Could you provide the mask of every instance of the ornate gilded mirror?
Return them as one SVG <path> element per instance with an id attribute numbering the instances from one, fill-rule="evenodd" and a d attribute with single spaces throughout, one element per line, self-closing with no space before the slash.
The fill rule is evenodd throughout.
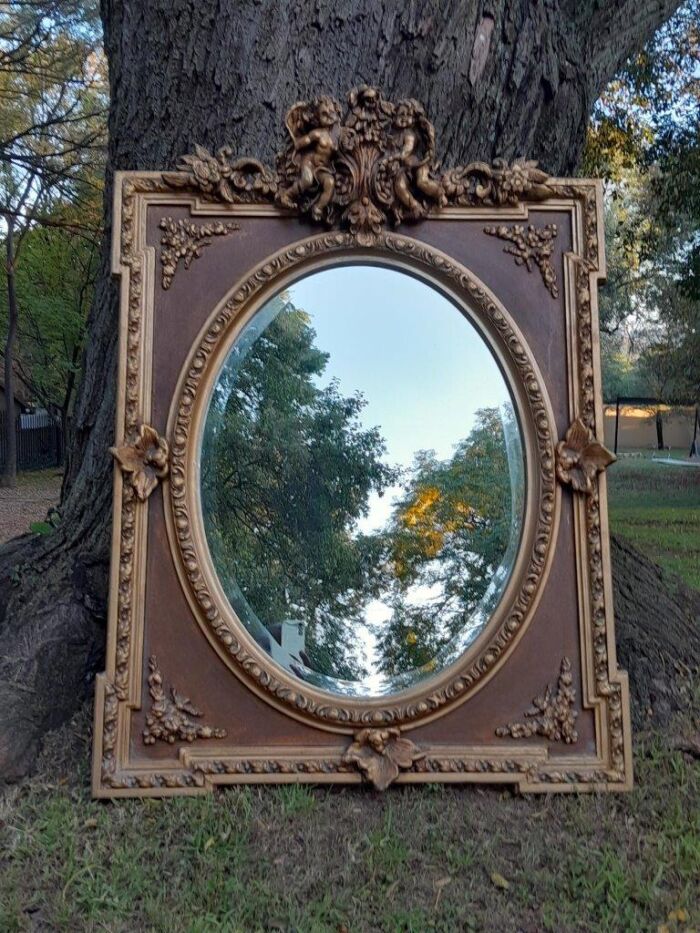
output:
<path id="1" fill-rule="evenodd" d="M 389 102 L 374 88 L 352 90 L 345 109 L 329 97 L 294 106 L 287 116 L 288 141 L 274 170 L 222 148 L 215 156 L 198 147 L 173 173 L 120 173 L 116 185 L 114 262 L 122 300 L 120 403 L 115 447 L 115 525 L 107 670 L 97 684 L 94 790 L 98 796 L 204 791 L 219 783 L 261 781 L 411 782 L 440 780 L 516 782 L 523 790 L 627 788 L 631 783 L 627 684 L 615 661 L 609 574 L 604 470 L 614 458 L 602 446 L 595 292 L 604 271 L 598 183 L 549 178 L 529 162 L 478 164 L 438 171 L 433 129 L 417 101 Z"/>

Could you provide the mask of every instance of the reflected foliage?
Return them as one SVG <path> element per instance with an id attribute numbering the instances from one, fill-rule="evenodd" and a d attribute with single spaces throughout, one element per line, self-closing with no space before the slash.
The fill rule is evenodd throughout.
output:
<path id="1" fill-rule="evenodd" d="M 267 629 L 289 618 L 305 622 L 305 657 L 299 659 L 312 669 L 348 679 L 364 675 L 357 656 L 354 623 L 361 620 L 366 597 L 378 590 L 377 540 L 352 533 L 357 520 L 366 513 L 370 492 L 382 492 L 395 478 L 395 472 L 381 461 L 385 446 L 378 430 L 362 428 L 358 416 L 365 403 L 361 396 L 342 397 L 335 382 L 318 387 L 329 357 L 314 346 L 314 332 L 305 313 L 290 306 L 284 294 L 267 303 L 273 319 L 241 361 L 233 354 L 220 376 L 209 413 L 202 454 L 202 494 L 206 526 L 217 569 L 234 604 L 237 584 L 243 597 Z M 234 606 L 243 616 L 251 613 L 246 604 Z"/>
<path id="2" fill-rule="evenodd" d="M 488 599 L 490 589 L 496 597 L 494 578 L 507 550 L 512 532 L 513 499 L 504 421 L 498 408 L 477 411 L 475 428 L 456 448 L 453 458 L 442 463 L 430 452 L 419 452 L 403 495 L 396 504 L 386 535 L 391 583 L 392 618 L 377 630 L 380 669 L 389 676 L 425 666 L 430 670 L 444 645 L 473 626 L 481 602 Z M 514 429 L 511 413 L 505 424 Z"/>
<path id="3" fill-rule="evenodd" d="M 310 317 L 282 294 L 270 300 L 244 329 L 230 353 L 215 386 L 203 438 L 201 468 L 203 516 L 214 565 L 233 609 L 258 643 L 278 662 L 301 678 L 332 689 L 378 691 L 410 685 L 412 677 L 426 675 L 457 658 L 483 627 L 500 597 L 512 563 L 522 512 L 522 455 L 518 427 L 509 404 L 464 413 L 474 427 L 443 461 L 432 451 L 417 451 L 411 465 L 390 466 L 386 442 L 378 428 L 369 426 L 364 396 L 343 394 L 337 381 L 329 378 L 329 355 L 318 348 Z M 388 517 L 378 524 L 375 494 L 393 496 Z M 494 362 L 493 378 L 502 382 Z"/>

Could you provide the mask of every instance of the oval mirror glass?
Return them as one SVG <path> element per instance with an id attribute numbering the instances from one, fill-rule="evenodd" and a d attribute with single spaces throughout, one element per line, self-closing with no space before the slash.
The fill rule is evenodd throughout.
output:
<path id="1" fill-rule="evenodd" d="M 463 312 L 435 287 L 396 268 L 354 264 L 314 271 L 270 299 L 240 332 L 215 381 L 203 430 L 200 463 L 202 517 L 213 566 L 237 619 L 273 661 L 301 680 L 332 693 L 369 698 L 395 693 L 439 672 L 462 656 L 488 623 L 505 589 L 517 554 L 524 508 L 524 459 L 522 439 L 509 388 L 489 346 Z"/>

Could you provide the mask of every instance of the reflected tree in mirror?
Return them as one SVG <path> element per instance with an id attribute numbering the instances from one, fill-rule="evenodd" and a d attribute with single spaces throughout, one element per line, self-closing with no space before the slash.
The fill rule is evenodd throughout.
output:
<path id="1" fill-rule="evenodd" d="M 399 270 L 358 264 L 315 272 L 274 296 L 248 321 L 236 338 L 214 386 L 202 439 L 200 473 L 203 520 L 214 567 L 235 615 L 262 649 L 295 676 L 333 692 L 360 696 L 388 694 L 408 687 L 458 659 L 485 627 L 502 595 L 516 556 L 523 511 L 524 467 L 519 428 L 506 382 L 487 344 L 461 311 L 436 289 Z"/>
<path id="2" fill-rule="evenodd" d="M 398 499 L 384 537 L 390 578 L 392 613 L 390 620 L 377 628 L 379 668 L 392 676 L 420 667 L 435 668 L 438 655 L 448 643 L 475 625 L 482 601 L 493 604 L 494 583 L 509 546 L 514 515 L 522 510 L 522 484 L 512 482 L 512 468 L 508 455 L 508 444 L 518 445 L 517 429 L 511 407 L 484 409 L 476 411 L 476 424 L 468 436 L 458 444 L 450 460 L 439 461 L 431 451 L 418 454 L 403 495 Z"/>
<path id="3" fill-rule="evenodd" d="M 385 446 L 377 428 L 363 429 L 358 416 L 365 402 L 360 395 L 342 396 L 335 381 L 320 389 L 314 379 L 325 372 L 329 356 L 317 349 L 307 313 L 293 307 L 285 293 L 270 300 L 264 312 L 265 329 L 258 338 L 238 346 L 221 373 L 210 408 L 202 453 L 203 513 L 217 569 L 232 602 L 260 644 L 270 652 L 274 641 L 299 647 L 287 660 L 291 669 L 303 666 L 350 680 L 367 675 L 357 655 L 354 622 L 359 622 L 365 600 L 379 589 L 378 561 L 380 540 L 351 532 L 356 521 L 367 512 L 370 491 L 381 492 L 395 480 L 395 472 L 381 461 Z"/>

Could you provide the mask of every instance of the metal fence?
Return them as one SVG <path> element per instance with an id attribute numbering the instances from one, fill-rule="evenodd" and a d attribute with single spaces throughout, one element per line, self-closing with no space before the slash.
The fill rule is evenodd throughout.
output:
<path id="1" fill-rule="evenodd" d="M 35 470 L 49 468 L 62 465 L 64 456 L 64 446 L 61 425 L 48 414 L 42 413 L 31 415 L 17 415 L 15 426 L 17 449 L 17 470 Z M 4 413 L 0 412 L 0 468 L 5 464 L 7 440 L 5 428 Z"/>

